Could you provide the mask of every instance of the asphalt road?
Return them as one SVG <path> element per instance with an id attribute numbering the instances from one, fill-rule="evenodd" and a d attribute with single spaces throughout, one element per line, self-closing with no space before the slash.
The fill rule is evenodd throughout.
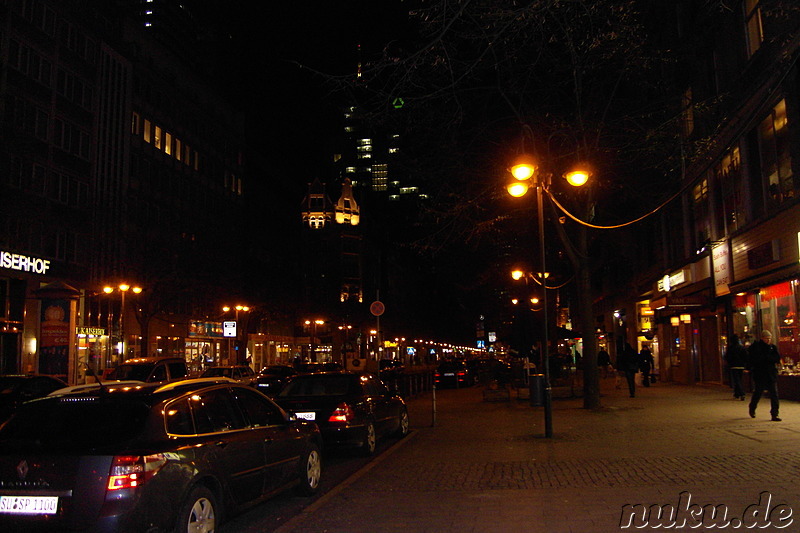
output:
<path id="1" fill-rule="evenodd" d="M 377 458 L 398 442 L 396 438 L 386 438 L 379 441 L 376 453 L 373 457 L 360 457 L 356 452 L 347 450 L 329 450 L 323 456 L 323 468 L 321 486 L 319 492 L 313 497 L 298 496 L 293 490 L 289 490 L 271 499 L 224 523 L 218 530 L 222 533 L 269 533 L 282 525 L 288 520 L 299 514 L 308 506 Z"/>

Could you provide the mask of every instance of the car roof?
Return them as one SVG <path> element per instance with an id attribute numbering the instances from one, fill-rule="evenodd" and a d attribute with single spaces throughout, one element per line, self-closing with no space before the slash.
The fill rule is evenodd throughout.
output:
<path id="1" fill-rule="evenodd" d="M 232 384 L 238 384 L 238 382 L 229 378 L 220 377 L 204 378 L 184 379 L 166 383 L 148 383 L 130 380 L 123 381 L 111 380 L 100 383 L 94 383 L 74 386 L 56 390 L 47 396 L 69 396 L 73 395 L 94 396 L 99 393 L 106 394 L 151 394 L 167 392 L 178 390 L 187 390 L 215 384 L 227 383 Z"/>

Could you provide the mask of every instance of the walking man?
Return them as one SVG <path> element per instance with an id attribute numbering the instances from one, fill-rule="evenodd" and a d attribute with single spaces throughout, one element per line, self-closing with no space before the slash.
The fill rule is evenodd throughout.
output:
<path id="1" fill-rule="evenodd" d="M 761 333 L 761 339 L 750 346 L 748 356 L 748 364 L 754 384 L 754 388 L 749 407 L 750 418 L 755 418 L 756 408 L 764 390 L 768 391 L 770 397 L 771 407 L 770 413 L 772 421 L 782 421 L 779 417 L 779 403 L 777 387 L 777 380 L 778 370 L 777 365 L 780 361 L 780 356 L 776 347 L 772 342 L 772 335 L 770 331 L 764 329 Z"/>

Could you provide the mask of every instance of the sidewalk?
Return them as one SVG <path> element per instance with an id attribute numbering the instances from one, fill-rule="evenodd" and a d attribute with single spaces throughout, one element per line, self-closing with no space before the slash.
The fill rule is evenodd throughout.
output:
<path id="1" fill-rule="evenodd" d="M 612 379 L 603 381 L 602 410 L 586 411 L 579 398 L 553 400 L 553 439 L 543 438 L 544 410 L 525 401 L 484 402 L 481 388 L 436 391 L 436 425 L 431 427 L 433 398 L 428 394 L 409 402 L 413 433 L 276 531 L 280 533 L 467 532 L 608 532 L 623 529 L 657 530 L 676 529 L 688 516 L 687 529 L 694 518 L 704 521 L 694 530 L 741 531 L 754 524 L 757 531 L 800 531 L 800 515 L 786 516 L 791 511 L 800 512 L 800 402 L 782 401 L 780 422 L 770 422 L 768 397 L 761 400 L 756 419 L 749 418 L 746 402 L 733 400 L 731 389 L 721 386 L 686 386 L 660 383 L 637 389 L 637 398 L 629 398 L 627 390 L 615 389 Z M 716 518 L 705 505 L 718 506 Z M 666 511 L 659 523 L 658 508 Z M 673 516 L 669 504 L 678 509 Z"/>

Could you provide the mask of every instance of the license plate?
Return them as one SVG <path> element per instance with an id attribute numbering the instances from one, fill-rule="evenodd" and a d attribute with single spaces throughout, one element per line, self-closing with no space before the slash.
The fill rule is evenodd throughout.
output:
<path id="1" fill-rule="evenodd" d="M 452 373 L 444 373 L 444 376 L 447 377 L 452 377 L 456 374 Z"/>
<path id="2" fill-rule="evenodd" d="M 35 497 L 13 496 L 0 496 L 0 513 L 19 514 L 56 514 L 58 507 L 58 497 Z"/>
<path id="3" fill-rule="evenodd" d="M 297 418 L 312 421 L 316 420 L 315 419 L 315 412 L 296 412 L 295 414 Z"/>

